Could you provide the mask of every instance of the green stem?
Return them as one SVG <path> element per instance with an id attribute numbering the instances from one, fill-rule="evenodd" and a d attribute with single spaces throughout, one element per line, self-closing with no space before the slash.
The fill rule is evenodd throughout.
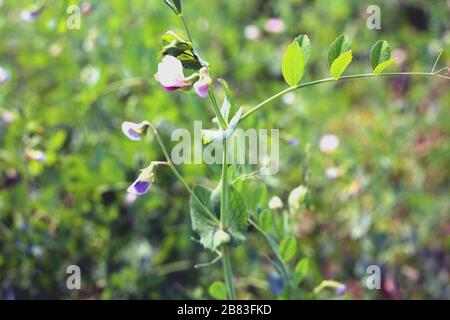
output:
<path id="1" fill-rule="evenodd" d="M 220 225 L 222 229 L 226 229 L 228 227 L 229 219 L 229 212 L 228 208 L 229 198 L 228 171 L 228 167 L 226 162 L 227 154 L 227 145 L 226 140 L 223 143 L 223 158 L 221 180 L 221 190 L 220 213 L 221 211 L 220 220 Z M 227 245 L 223 245 L 222 248 L 223 264 L 223 268 L 225 284 L 227 289 L 228 297 L 231 301 L 235 299 L 235 292 L 233 276 L 231 263 L 230 258 L 230 249 Z"/>
<path id="2" fill-rule="evenodd" d="M 186 21 L 183 14 L 179 13 L 181 14 L 178 15 L 182 22 L 187 34 L 189 40 L 192 44 L 192 38 Z"/>
<path id="3" fill-rule="evenodd" d="M 222 249 L 223 259 L 222 257 L 223 262 L 223 266 L 225 283 L 227 289 L 228 299 L 231 300 L 235 300 L 236 298 L 232 272 L 230 256 L 229 247 L 225 245 L 224 245 Z"/>
<path id="4" fill-rule="evenodd" d="M 213 86 L 211 86 L 208 92 L 209 97 L 213 106 L 214 111 L 215 115 L 219 122 L 219 123 L 223 130 L 226 130 L 227 126 L 227 124 L 220 111 L 217 101 L 215 97 L 214 91 L 212 87 Z"/>
<path id="5" fill-rule="evenodd" d="M 262 229 L 251 219 L 249 219 L 249 223 L 265 238 L 269 246 L 272 250 L 276 258 L 280 264 L 282 268 L 283 278 L 286 284 L 286 285 L 290 285 L 290 280 L 289 278 L 287 269 L 285 264 L 282 258 L 278 252 L 272 248 L 272 240 L 268 234 Z"/>
<path id="6" fill-rule="evenodd" d="M 241 120 L 246 118 L 261 108 L 265 105 L 278 98 L 292 91 L 303 88 L 323 83 L 342 80 L 350 79 L 363 78 L 376 77 L 375 73 L 369 73 L 365 74 L 361 74 L 342 76 L 337 80 L 333 78 L 326 78 L 309 82 L 304 83 L 289 87 L 268 98 L 249 110 L 243 116 L 242 114 Z M 410 75 L 429 76 L 433 76 L 446 79 L 450 79 L 450 78 L 436 73 L 424 72 L 395 72 L 391 73 L 382 73 L 377 76 L 393 76 Z"/>
<path id="7" fill-rule="evenodd" d="M 220 224 L 222 229 L 225 229 L 228 225 L 228 210 L 227 206 L 228 202 L 228 188 L 228 182 L 227 165 L 226 160 L 227 148 L 227 144 L 225 140 L 223 143 L 223 158 L 221 178 L 221 192 L 220 213 L 221 213 L 220 218 Z"/>
<path id="8" fill-rule="evenodd" d="M 183 178 L 174 165 L 171 160 L 167 150 L 157 130 L 152 125 L 152 129 L 157 140 L 163 152 L 165 159 L 166 157 L 167 164 L 170 168 L 174 174 L 182 183 L 186 189 L 190 194 L 199 204 L 202 208 L 210 217 L 218 225 L 220 225 L 220 222 L 214 214 L 206 207 L 203 204 Z"/>
<path id="9" fill-rule="evenodd" d="M 226 142 L 225 140 L 223 150 L 222 177 L 221 203 L 220 204 L 220 226 L 222 229 L 226 227 L 228 223 L 228 212 L 227 208 L 228 202 L 228 184 L 227 179 L 226 150 Z M 222 249 L 224 278 L 229 300 L 235 300 L 235 292 L 230 257 L 229 247 L 223 244 Z M 227 123 L 222 114 L 216 100 L 213 87 L 210 86 L 208 94 L 212 104 L 216 118 L 217 118 L 222 129 L 226 131 Z M 179 16 L 183 24 L 190 42 L 193 42 L 187 23 L 183 15 L 179 13 Z M 171 166 L 175 174 L 181 178 L 175 168 Z"/>

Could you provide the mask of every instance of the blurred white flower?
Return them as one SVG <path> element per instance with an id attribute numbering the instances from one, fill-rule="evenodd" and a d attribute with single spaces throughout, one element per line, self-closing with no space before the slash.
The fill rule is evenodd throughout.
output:
<path id="1" fill-rule="evenodd" d="M 2 114 L 2 121 L 7 124 L 9 124 L 13 122 L 15 118 L 15 114 L 13 112 L 7 111 Z"/>
<path id="2" fill-rule="evenodd" d="M 299 209 L 301 204 L 303 203 L 308 192 L 308 188 L 302 185 L 300 185 L 300 186 L 292 190 L 288 198 L 288 202 L 290 210 L 297 210 Z"/>
<path id="3" fill-rule="evenodd" d="M 337 136 L 332 134 L 326 134 L 321 137 L 320 142 L 320 151 L 324 153 L 331 153 L 333 152 L 338 148 L 339 144 L 339 140 Z"/>
<path id="4" fill-rule="evenodd" d="M 261 32 L 260 28 L 254 25 L 249 25 L 244 28 L 244 37 L 250 40 L 258 40 L 261 36 Z"/>
<path id="5" fill-rule="evenodd" d="M 44 152 L 39 150 L 27 149 L 26 151 L 25 149 L 25 154 L 28 159 L 33 160 L 39 161 L 41 162 L 45 161 L 46 157 L 45 153 Z"/>
<path id="6" fill-rule="evenodd" d="M 1 67 L 0 68 L 0 84 L 4 83 L 9 80 L 10 77 L 8 71 Z"/>
<path id="7" fill-rule="evenodd" d="M 282 100 L 285 104 L 290 105 L 292 105 L 295 101 L 295 94 L 294 94 L 290 92 L 291 93 L 286 93 L 288 94 L 283 95 Z"/>
<path id="8" fill-rule="evenodd" d="M 205 32 L 209 30 L 210 26 L 209 21 L 207 19 L 203 18 L 199 18 L 197 22 L 198 29 Z"/>
<path id="9" fill-rule="evenodd" d="M 341 176 L 342 172 L 340 168 L 336 167 L 330 167 L 326 169 L 326 177 L 329 179 L 335 179 Z"/>
<path id="10" fill-rule="evenodd" d="M 60 43 L 56 42 L 52 44 L 49 49 L 49 52 L 52 57 L 59 57 L 63 50 L 63 46 Z"/>
<path id="11" fill-rule="evenodd" d="M 277 196 L 273 196 L 270 200 L 268 204 L 268 207 L 273 210 L 280 209 L 283 207 L 283 203 L 280 197 Z"/>
<path id="12" fill-rule="evenodd" d="M 90 85 L 94 85 L 99 81 L 100 77 L 100 73 L 99 69 L 91 65 L 88 65 L 81 70 L 80 75 L 80 80 L 83 84 Z"/>
<path id="13" fill-rule="evenodd" d="M 285 28 L 285 24 L 283 20 L 278 18 L 270 18 L 272 19 L 268 19 L 265 26 L 266 31 L 270 33 L 274 33 L 274 34 L 283 32 Z"/>

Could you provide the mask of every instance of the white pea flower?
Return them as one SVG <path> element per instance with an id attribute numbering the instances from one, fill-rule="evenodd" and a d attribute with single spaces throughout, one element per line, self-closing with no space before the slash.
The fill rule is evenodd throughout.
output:
<path id="1" fill-rule="evenodd" d="M 327 135 L 323 135 L 320 140 L 320 151 L 324 153 L 331 153 L 335 151 L 338 148 L 339 144 L 339 140 L 337 136 L 332 134 L 325 134 Z"/>
<path id="2" fill-rule="evenodd" d="M 276 196 L 273 196 L 270 200 L 268 204 L 268 207 L 273 210 L 281 209 L 283 207 L 283 203 L 280 197 Z"/>
<path id="3" fill-rule="evenodd" d="M 145 136 L 149 127 L 150 127 L 150 123 L 147 121 L 142 121 L 141 123 L 137 123 L 126 121 L 122 123 L 122 130 L 125 135 L 130 139 L 136 141 L 142 140 L 140 139 Z"/>
<path id="4" fill-rule="evenodd" d="M 158 65 L 158 71 L 155 75 L 156 80 L 159 81 L 165 90 L 172 91 L 179 89 L 187 89 L 191 87 L 193 82 L 198 76 L 198 74 L 194 74 L 188 78 L 184 77 L 183 68 L 181 61 L 174 57 L 167 54 Z"/>

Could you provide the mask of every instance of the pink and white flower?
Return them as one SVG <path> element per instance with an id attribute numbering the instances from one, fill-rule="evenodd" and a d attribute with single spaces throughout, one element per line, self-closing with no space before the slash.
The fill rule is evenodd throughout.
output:
<path id="1" fill-rule="evenodd" d="M 321 152 L 326 153 L 330 153 L 335 152 L 339 145 L 339 139 L 336 135 L 330 134 L 326 134 L 321 137 L 319 147 Z"/>
<path id="2" fill-rule="evenodd" d="M 167 54 L 158 65 L 158 71 L 155 75 L 156 80 L 159 81 L 164 88 L 169 91 L 173 91 L 179 89 L 187 89 L 191 87 L 193 82 L 196 77 L 192 76 L 188 78 L 184 77 L 183 68 L 181 61 L 174 57 Z"/>
<path id="3" fill-rule="evenodd" d="M 265 28 L 267 32 L 275 34 L 283 32 L 285 28 L 285 24 L 283 20 L 278 18 L 270 18 L 272 19 L 268 19 L 265 25 Z"/>
<path id="4" fill-rule="evenodd" d="M 194 85 L 194 90 L 196 91 L 197 95 L 203 98 L 207 96 L 208 94 L 209 88 L 212 82 L 212 81 L 208 73 L 208 68 L 204 67 L 200 69 L 199 74 L 199 79 Z"/>

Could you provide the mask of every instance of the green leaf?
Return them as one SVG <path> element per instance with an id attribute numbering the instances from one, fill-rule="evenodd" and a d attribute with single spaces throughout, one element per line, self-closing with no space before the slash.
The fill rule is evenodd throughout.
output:
<path id="1" fill-rule="evenodd" d="M 192 197 L 190 199 L 190 211 L 192 226 L 193 230 L 199 234 L 201 243 L 204 247 L 213 251 L 217 248 L 214 243 L 214 237 L 218 229 L 217 225 L 213 219 L 209 216 L 207 212 L 203 207 L 203 206 L 213 212 L 210 202 L 212 190 L 208 189 L 201 186 L 194 186 L 193 191 L 194 193 L 203 205 L 202 207 L 196 199 Z"/>
<path id="2" fill-rule="evenodd" d="M 298 36 L 297 36 L 294 41 L 295 41 L 299 44 L 303 51 L 304 55 L 304 62 L 305 66 L 306 66 L 309 60 L 311 52 L 311 47 L 310 40 L 308 36 L 308 35 L 303 34 Z"/>
<path id="3" fill-rule="evenodd" d="M 201 58 L 196 54 L 191 42 L 182 35 L 171 31 L 169 31 L 161 36 L 162 45 L 163 47 L 160 53 L 161 56 L 170 55 L 175 57 L 180 60 L 185 68 L 197 70 L 202 67 Z"/>
<path id="4" fill-rule="evenodd" d="M 231 244 L 236 246 L 246 240 L 245 234 L 247 230 L 249 216 L 246 205 L 241 195 L 233 186 L 229 186 L 229 218 L 228 227 L 226 231 L 231 234 Z"/>
<path id="5" fill-rule="evenodd" d="M 229 201 L 228 212 L 229 216 L 228 225 L 224 231 L 230 235 L 230 243 L 235 247 L 247 239 L 245 235 L 247 230 L 249 216 L 246 205 L 241 195 L 233 186 L 229 185 Z M 219 213 L 220 209 L 220 203 L 221 181 L 218 185 L 210 195 L 210 205 L 214 211 L 214 212 Z"/>
<path id="6" fill-rule="evenodd" d="M 374 73 L 375 75 L 379 75 L 381 73 L 394 62 L 394 59 L 390 59 L 380 64 L 375 68 Z"/>
<path id="7" fill-rule="evenodd" d="M 304 53 L 298 42 L 294 40 L 288 47 L 283 57 L 282 62 L 282 73 L 284 78 L 288 85 L 293 86 L 297 85 L 303 76 L 305 63 L 304 58 Z"/>
<path id="8" fill-rule="evenodd" d="M 337 80 L 338 80 L 349 64 L 351 63 L 352 59 L 352 51 L 350 50 L 341 55 L 336 59 L 334 61 L 331 66 L 330 72 L 332 77 Z"/>
<path id="9" fill-rule="evenodd" d="M 267 189 L 266 185 L 262 184 L 259 184 L 253 191 L 250 196 L 248 200 L 248 204 L 249 210 L 253 213 L 260 212 L 258 211 L 264 207 L 265 207 L 267 195 Z"/>
<path id="10" fill-rule="evenodd" d="M 287 237 L 288 238 L 283 239 L 281 243 L 279 248 L 280 254 L 283 260 L 287 262 L 288 261 L 292 259 L 295 255 L 297 251 L 297 242 L 295 238 L 291 236 Z"/>
<path id="11" fill-rule="evenodd" d="M 225 300 L 227 297 L 227 292 L 226 287 L 224 283 L 220 281 L 214 281 L 210 286 L 208 290 L 209 294 L 215 299 L 220 300 Z"/>
<path id="12" fill-rule="evenodd" d="M 370 59 L 372 68 L 374 71 L 382 64 L 389 61 L 391 57 L 391 49 L 386 41 L 382 40 L 378 40 L 374 45 L 371 50 L 370 55 Z M 384 64 L 384 68 L 381 68 L 377 71 L 381 72 L 383 70 L 392 63 L 392 62 L 388 64 Z"/>
<path id="13" fill-rule="evenodd" d="M 218 79 L 218 81 L 222 84 L 224 91 L 225 95 L 223 103 L 221 108 L 221 112 L 224 117 L 224 118 L 228 123 L 231 119 L 230 118 L 234 115 L 235 115 L 239 108 L 235 101 L 233 93 L 228 84 L 224 79 Z"/>
<path id="14" fill-rule="evenodd" d="M 259 225 L 266 233 L 270 233 L 272 231 L 273 227 L 273 214 L 271 210 L 266 209 L 261 212 L 261 213 L 258 220 L 259 224 Z"/>
<path id="15" fill-rule="evenodd" d="M 173 2 L 169 0 L 164 0 L 164 1 L 171 10 L 176 14 L 181 13 L 181 6 L 180 1 L 173 1 L 176 3 L 174 4 Z M 178 6 L 177 7 L 177 2 L 178 2 Z M 178 7 L 179 5 L 179 9 Z"/>
<path id="16" fill-rule="evenodd" d="M 183 13 L 182 12 L 181 0 L 173 0 L 173 2 L 179 13 Z"/>
<path id="17" fill-rule="evenodd" d="M 330 45 L 328 53 L 328 62 L 330 67 L 331 67 L 334 61 L 340 56 L 346 52 L 350 50 L 351 42 L 349 38 L 345 35 L 342 35 L 339 37 Z"/>
<path id="18" fill-rule="evenodd" d="M 293 280 L 294 285 L 298 286 L 300 284 L 307 274 L 309 267 L 309 260 L 305 258 L 302 258 L 297 264 L 294 271 Z"/>

